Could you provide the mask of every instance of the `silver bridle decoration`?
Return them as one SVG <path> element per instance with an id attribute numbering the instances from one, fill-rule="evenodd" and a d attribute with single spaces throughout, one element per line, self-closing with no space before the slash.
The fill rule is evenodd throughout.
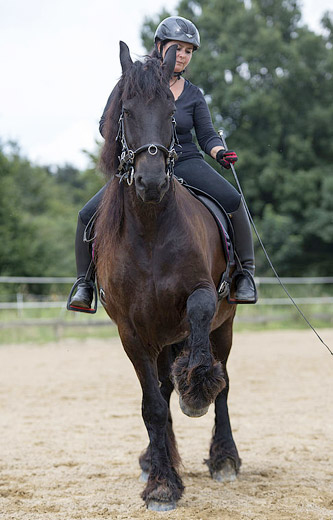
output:
<path id="1" fill-rule="evenodd" d="M 149 154 L 153 156 L 157 154 L 158 150 L 157 146 L 155 144 L 151 144 L 148 148 L 147 150 Z"/>

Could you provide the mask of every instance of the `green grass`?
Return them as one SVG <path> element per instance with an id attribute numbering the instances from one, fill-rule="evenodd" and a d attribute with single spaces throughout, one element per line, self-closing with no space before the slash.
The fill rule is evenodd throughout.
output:
<path id="1" fill-rule="evenodd" d="M 118 336 L 117 328 L 110 323 L 109 328 L 108 326 L 102 327 L 99 326 L 95 327 L 83 326 L 82 329 L 68 327 L 64 328 L 59 328 L 48 326 L 32 326 L 22 329 L 10 329 L 0 330 L 0 344 L 31 343 L 40 345 L 43 344 L 71 338 L 84 341 L 87 339 L 106 339 Z"/>
<path id="2" fill-rule="evenodd" d="M 294 306 L 290 305 L 239 305 L 237 311 L 235 323 L 235 330 L 266 330 L 289 329 L 307 329 L 309 326 Z M 302 304 L 298 306 L 312 326 L 316 328 L 328 328 L 333 326 L 333 304 Z"/>
<path id="3" fill-rule="evenodd" d="M 69 312 L 64 309 L 25 309 L 18 314 L 16 310 L 0 310 L 0 344 L 17 343 L 27 342 L 41 344 L 67 338 L 85 339 L 92 338 L 109 338 L 117 335 L 117 328 L 111 321 L 102 307 L 100 307 L 95 315 L 80 313 Z M 21 323 L 25 321 L 30 322 L 32 320 L 41 324 L 28 325 L 24 327 L 6 328 L 1 328 L 2 323 L 10 324 Z M 96 321 L 104 321 L 106 325 L 95 326 Z M 44 325 L 51 320 L 55 323 L 51 325 Z"/>

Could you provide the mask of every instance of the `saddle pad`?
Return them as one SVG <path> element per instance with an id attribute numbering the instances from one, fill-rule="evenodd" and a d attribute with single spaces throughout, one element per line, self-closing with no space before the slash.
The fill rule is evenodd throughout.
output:
<path id="1" fill-rule="evenodd" d="M 184 183 L 183 186 L 207 208 L 214 217 L 220 233 L 223 248 L 227 262 L 231 266 L 235 264 L 234 245 L 234 236 L 231 222 L 227 213 L 218 202 L 208 194 L 197 188 Z"/>
<path id="2" fill-rule="evenodd" d="M 221 211 L 220 207 L 215 204 L 211 199 L 206 196 L 202 195 L 198 195 L 198 199 L 204 204 L 214 217 L 216 222 L 219 229 L 220 234 L 224 251 L 227 259 L 233 266 L 234 262 L 234 252 L 232 242 L 228 232 L 227 231 L 228 227 L 228 223 L 225 214 Z"/>

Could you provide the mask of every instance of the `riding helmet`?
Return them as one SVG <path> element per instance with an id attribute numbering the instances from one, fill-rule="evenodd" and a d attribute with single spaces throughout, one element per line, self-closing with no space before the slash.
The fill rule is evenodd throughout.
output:
<path id="1" fill-rule="evenodd" d="M 192 44 L 195 50 L 200 47 L 200 37 L 199 32 L 195 25 L 190 21 L 182 17 L 178 16 L 172 16 L 163 20 L 158 26 L 155 33 L 155 43 L 158 41 L 172 40 L 179 41 Z"/>

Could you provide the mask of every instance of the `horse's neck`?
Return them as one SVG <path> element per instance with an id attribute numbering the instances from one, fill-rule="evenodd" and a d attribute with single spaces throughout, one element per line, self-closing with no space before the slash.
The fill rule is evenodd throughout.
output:
<path id="1" fill-rule="evenodd" d="M 125 194 L 124 207 L 125 205 L 125 218 L 128 231 L 148 240 L 152 242 L 161 231 L 161 227 L 168 228 L 165 224 L 171 224 L 176 211 L 176 203 L 173 189 L 171 186 L 170 189 L 165 195 L 159 204 L 151 204 L 145 203 L 138 199 L 133 188 L 130 193 Z"/>

